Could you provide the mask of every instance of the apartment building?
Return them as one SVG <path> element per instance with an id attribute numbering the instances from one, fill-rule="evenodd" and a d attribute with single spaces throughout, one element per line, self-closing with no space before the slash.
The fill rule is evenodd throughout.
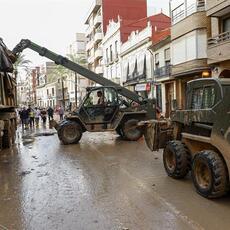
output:
<path id="1" fill-rule="evenodd" d="M 169 27 L 167 29 L 157 32 L 154 34 L 152 47 L 150 47 L 153 57 L 153 65 L 154 73 L 153 71 L 154 79 L 154 96 L 157 100 L 157 105 L 163 115 L 168 118 L 173 108 L 172 102 L 176 99 L 176 95 L 175 91 L 176 83 L 174 79 L 171 75 L 172 68 L 171 61 L 171 31 Z"/>
<path id="2" fill-rule="evenodd" d="M 161 31 L 165 30 L 165 29 L 170 27 L 171 21 L 169 17 L 161 13 L 144 19 L 145 20 L 138 21 L 138 25 L 142 21 L 144 29 L 140 30 L 133 31 L 128 38 L 128 40 L 122 44 L 121 48 L 122 68 L 122 82 L 124 86 L 144 97 L 152 98 L 156 96 L 156 87 L 154 81 L 154 57 L 151 50 L 151 46 L 156 42 L 157 35 Z"/>
<path id="3" fill-rule="evenodd" d="M 21 81 L 17 82 L 17 102 L 19 106 L 22 106 L 27 104 L 27 82 L 25 81 Z"/>
<path id="4" fill-rule="evenodd" d="M 135 21 L 121 19 L 119 15 L 118 14 L 117 20 L 110 20 L 104 37 L 102 41 L 103 53 L 103 76 L 119 84 L 122 84 L 121 73 L 122 73 L 121 56 L 121 47 L 123 43 L 127 41 L 129 36 L 132 31 L 141 30 L 145 28 L 146 27 L 146 23 L 138 23 Z M 137 23 L 138 25 L 135 24 Z"/>
<path id="5" fill-rule="evenodd" d="M 209 19 L 206 15 L 205 6 L 205 0 L 182 0 L 180 1 L 172 1 L 171 12 L 172 17 L 171 38 L 171 53 L 172 71 L 172 75 L 176 80 L 176 93 L 177 103 L 179 108 L 184 108 L 185 104 L 185 100 L 186 86 L 187 82 L 193 79 L 210 76 L 210 69 L 207 63 L 207 38 L 210 33 L 210 26 Z"/>
<path id="6" fill-rule="evenodd" d="M 59 103 L 57 92 L 58 88 L 57 82 L 58 80 L 56 74 L 54 74 L 54 72 L 57 67 L 55 63 L 51 62 L 46 62 L 41 66 L 36 68 L 37 70 L 37 75 L 36 94 L 36 103 L 35 105 L 39 107 L 45 107 L 45 108 L 49 106 L 54 107 L 55 107 L 60 104 Z"/>
<path id="7" fill-rule="evenodd" d="M 54 83 L 46 83 L 48 84 L 38 86 L 36 92 L 37 90 L 37 106 L 43 108 L 43 107 L 46 108 L 50 106 L 54 108 L 59 104 L 57 93 L 58 89 L 57 86 L 57 82 L 52 82 Z"/>
<path id="8" fill-rule="evenodd" d="M 86 78 L 76 73 L 73 72 L 67 75 L 66 81 L 67 89 L 69 97 L 69 102 L 72 103 L 72 108 L 74 109 L 77 105 L 77 107 L 86 94 L 86 88 L 90 85 L 90 81 Z M 68 47 L 67 53 L 70 59 L 85 67 L 87 67 L 86 46 L 86 37 L 84 33 L 76 33 L 74 42 Z M 77 99 L 77 103 L 76 102 Z"/>
<path id="9" fill-rule="evenodd" d="M 87 52 L 88 62 L 89 69 L 99 74 L 103 74 L 103 57 L 102 59 L 103 54 L 102 49 L 102 40 L 105 34 L 110 20 L 116 20 L 119 14 L 122 19 L 131 20 L 138 20 L 147 17 L 147 4 L 146 0 L 140 0 L 136 1 L 130 0 L 94 0 L 91 8 L 88 15 L 85 23 L 88 27 L 86 31 L 87 43 L 86 48 Z"/>
<path id="10" fill-rule="evenodd" d="M 230 0 L 207 0 L 206 3 L 207 16 L 211 18 L 211 35 L 208 39 L 208 45 L 207 49 L 208 59 L 208 63 L 212 70 L 212 77 L 230 77 Z"/>

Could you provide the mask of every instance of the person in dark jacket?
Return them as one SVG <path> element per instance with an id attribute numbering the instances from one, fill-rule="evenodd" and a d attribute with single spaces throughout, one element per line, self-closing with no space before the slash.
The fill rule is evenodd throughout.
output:
<path id="1" fill-rule="evenodd" d="M 22 129 L 23 129 L 27 128 L 29 117 L 29 112 L 28 111 L 24 106 L 23 109 L 20 113 L 20 117 L 22 122 Z"/>
<path id="2" fill-rule="evenodd" d="M 47 111 L 48 113 L 48 117 L 49 121 L 54 119 L 53 118 L 54 111 L 50 106 Z"/>
<path id="3" fill-rule="evenodd" d="M 41 114 L 42 122 L 43 120 L 43 125 L 47 124 L 46 123 L 47 116 L 46 118 L 47 114 L 47 110 L 46 112 L 45 108 L 43 108 L 40 113 Z"/>

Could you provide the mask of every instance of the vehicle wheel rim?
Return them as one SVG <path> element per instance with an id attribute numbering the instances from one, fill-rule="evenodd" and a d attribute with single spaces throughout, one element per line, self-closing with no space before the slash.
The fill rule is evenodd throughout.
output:
<path id="1" fill-rule="evenodd" d="M 171 151 L 167 151 L 166 154 L 165 162 L 167 167 L 170 171 L 174 171 L 176 166 L 176 161 L 175 154 Z"/>
<path id="2" fill-rule="evenodd" d="M 198 161 L 195 166 L 194 173 L 197 183 L 202 189 L 205 189 L 209 188 L 212 180 L 211 177 L 211 173 L 209 168 L 206 162 L 202 161 Z"/>
<path id="3" fill-rule="evenodd" d="M 67 128 L 66 126 L 63 132 L 64 136 L 69 139 L 71 140 L 75 140 L 73 139 L 77 138 L 78 134 L 78 130 L 76 128 L 70 127 L 67 126 Z"/>

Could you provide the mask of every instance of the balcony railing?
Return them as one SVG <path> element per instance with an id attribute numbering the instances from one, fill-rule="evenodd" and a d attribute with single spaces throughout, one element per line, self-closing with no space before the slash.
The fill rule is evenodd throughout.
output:
<path id="1" fill-rule="evenodd" d="M 221 44 L 222 43 L 228 41 L 230 41 L 230 31 L 229 31 L 222 33 L 215 37 L 211 38 L 208 39 L 208 47 L 210 47 Z"/>
<path id="2" fill-rule="evenodd" d="M 146 77 L 146 73 L 141 74 L 137 73 L 134 73 L 127 76 L 126 84 L 127 83 L 135 81 L 136 83 L 136 81 L 145 80 L 147 76 Z"/>
<path id="3" fill-rule="evenodd" d="M 197 2 L 186 7 L 184 3 L 183 3 L 176 8 L 172 11 L 172 24 L 175 24 L 183 19 L 196 12 L 203 11 L 205 10 L 205 1 L 203 0 L 197 0 Z"/>
<path id="4" fill-rule="evenodd" d="M 168 77 L 171 76 L 172 68 L 172 66 L 170 65 L 166 66 L 164 66 L 159 68 L 154 71 L 154 74 L 156 78 Z"/>

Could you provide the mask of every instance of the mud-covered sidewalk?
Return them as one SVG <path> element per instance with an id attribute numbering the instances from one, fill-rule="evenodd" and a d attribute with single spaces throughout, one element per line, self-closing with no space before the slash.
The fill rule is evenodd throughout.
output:
<path id="1" fill-rule="evenodd" d="M 0 229 L 27 229 L 94 230 L 110 230 L 128 229 L 132 230 L 165 229 L 230 229 L 230 197 L 212 201 L 205 199 L 196 194 L 189 177 L 184 180 L 177 181 L 167 177 L 163 168 L 161 152 L 152 153 L 147 149 L 143 140 L 136 142 L 126 142 L 119 139 L 117 135 L 109 133 L 85 133 L 79 145 L 65 146 L 60 144 L 57 136 L 53 130 L 33 130 L 22 133 L 19 128 L 17 142 L 13 149 L 0 152 Z"/>

